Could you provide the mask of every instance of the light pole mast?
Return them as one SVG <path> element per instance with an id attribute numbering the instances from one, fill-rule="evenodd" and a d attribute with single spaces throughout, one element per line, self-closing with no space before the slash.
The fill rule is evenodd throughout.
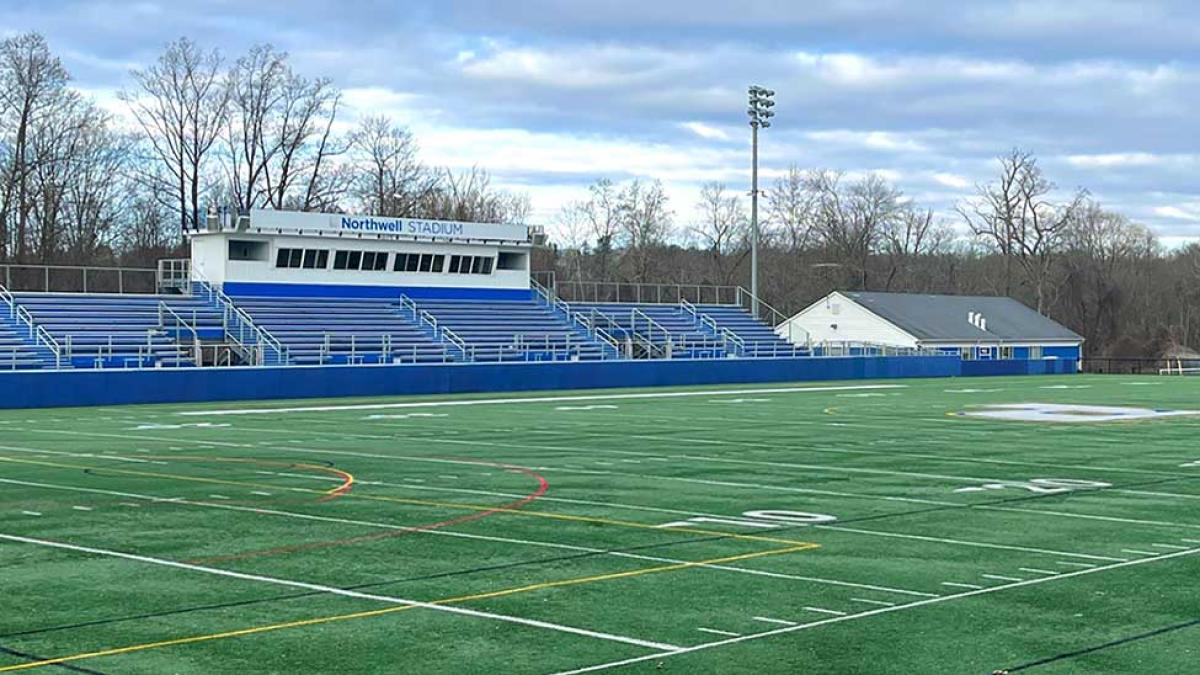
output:
<path id="1" fill-rule="evenodd" d="M 753 84 L 749 89 L 749 106 L 748 111 L 752 133 L 751 242 L 751 310 L 756 319 L 759 315 L 758 264 L 759 231 L 758 210 L 758 134 L 760 127 L 764 129 L 771 126 L 770 119 L 775 113 L 769 109 L 774 106 L 774 91 Z"/>

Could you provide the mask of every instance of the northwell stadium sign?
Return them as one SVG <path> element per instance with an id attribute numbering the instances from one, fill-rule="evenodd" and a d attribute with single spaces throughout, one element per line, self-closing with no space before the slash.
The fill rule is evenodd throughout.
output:
<path id="1" fill-rule="evenodd" d="M 528 238 L 528 227 L 521 225 L 477 223 L 451 221 L 330 214 L 291 212 L 267 210 L 252 210 L 250 214 L 250 228 L 279 228 L 315 233 L 391 234 L 424 237 L 445 237 L 526 242 Z"/>

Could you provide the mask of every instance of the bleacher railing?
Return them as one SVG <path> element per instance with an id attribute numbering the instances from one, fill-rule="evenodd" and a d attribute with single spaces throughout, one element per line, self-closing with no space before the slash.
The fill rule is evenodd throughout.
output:
<path id="1" fill-rule="evenodd" d="M 191 272 L 192 281 L 200 287 L 202 296 L 222 311 L 222 323 L 225 332 L 245 354 L 254 365 L 286 365 L 289 361 L 287 349 L 283 344 L 266 330 L 258 326 L 246 312 L 240 308 L 221 290 L 215 287 L 197 268 Z M 270 363 L 269 356 L 274 353 L 274 361 Z"/>
<path id="2" fill-rule="evenodd" d="M 589 337 L 600 342 L 601 354 L 603 359 L 614 358 L 621 358 L 624 351 L 619 340 L 609 332 L 596 326 L 581 313 L 573 309 L 570 304 L 557 295 L 554 291 L 530 278 L 531 287 L 537 295 L 549 308 L 558 313 L 571 325 L 579 325 Z"/>
<path id="3" fill-rule="evenodd" d="M 63 367 L 63 350 L 58 341 L 47 331 L 41 326 L 36 323 L 33 317 L 26 308 L 19 304 L 14 296 L 5 285 L 0 285 L 0 300 L 8 306 L 10 318 L 28 330 L 29 336 L 38 345 L 49 351 L 53 357 L 56 370 Z"/>
<path id="4" fill-rule="evenodd" d="M 203 365 L 203 359 L 202 342 L 196 329 L 196 318 L 193 313 L 191 325 L 177 312 L 163 301 L 159 301 L 158 305 L 159 325 L 160 330 L 177 332 L 182 330 L 190 334 L 193 365 L 199 366 Z M 179 334 L 175 334 L 175 341 L 180 343 Z"/>

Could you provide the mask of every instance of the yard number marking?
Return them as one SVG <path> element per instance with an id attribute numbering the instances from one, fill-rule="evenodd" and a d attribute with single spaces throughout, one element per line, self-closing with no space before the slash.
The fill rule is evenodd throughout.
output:
<path id="1" fill-rule="evenodd" d="M 728 525 L 738 527 L 763 528 L 767 529 L 787 526 L 806 525 L 835 522 L 838 518 L 830 515 L 784 510 L 752 510 L 744 512 L 740 517 L 728 517 L 698 516 L 687 519 L 663 524 L 659 526 L 664 528 L 673 527 L 685 527 L 701 523 Z"/>
<path id="2" fill-rule="evenodd" d="M 972 486 L 955 489 L 955 493 L 965 493 L 980 492 L 992 490 L 1022 489 L 1039 494 L 1056 494 L 1082 490 L 1099 489 L 1113 486 L 1107 482 L 1071 479 L 1039 478 L 1024 482 L 1002 482 L 988 483 L 978 486 Z"/>

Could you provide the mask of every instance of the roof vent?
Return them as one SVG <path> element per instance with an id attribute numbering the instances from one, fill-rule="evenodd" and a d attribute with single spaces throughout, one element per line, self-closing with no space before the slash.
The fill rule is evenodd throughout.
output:
<path id="1" fill-rule="evenodd" d="M 987 322 L 981 312 L 969 311 L 967 317 L 969 323 L 983 331 L 986 331 Z"/>

